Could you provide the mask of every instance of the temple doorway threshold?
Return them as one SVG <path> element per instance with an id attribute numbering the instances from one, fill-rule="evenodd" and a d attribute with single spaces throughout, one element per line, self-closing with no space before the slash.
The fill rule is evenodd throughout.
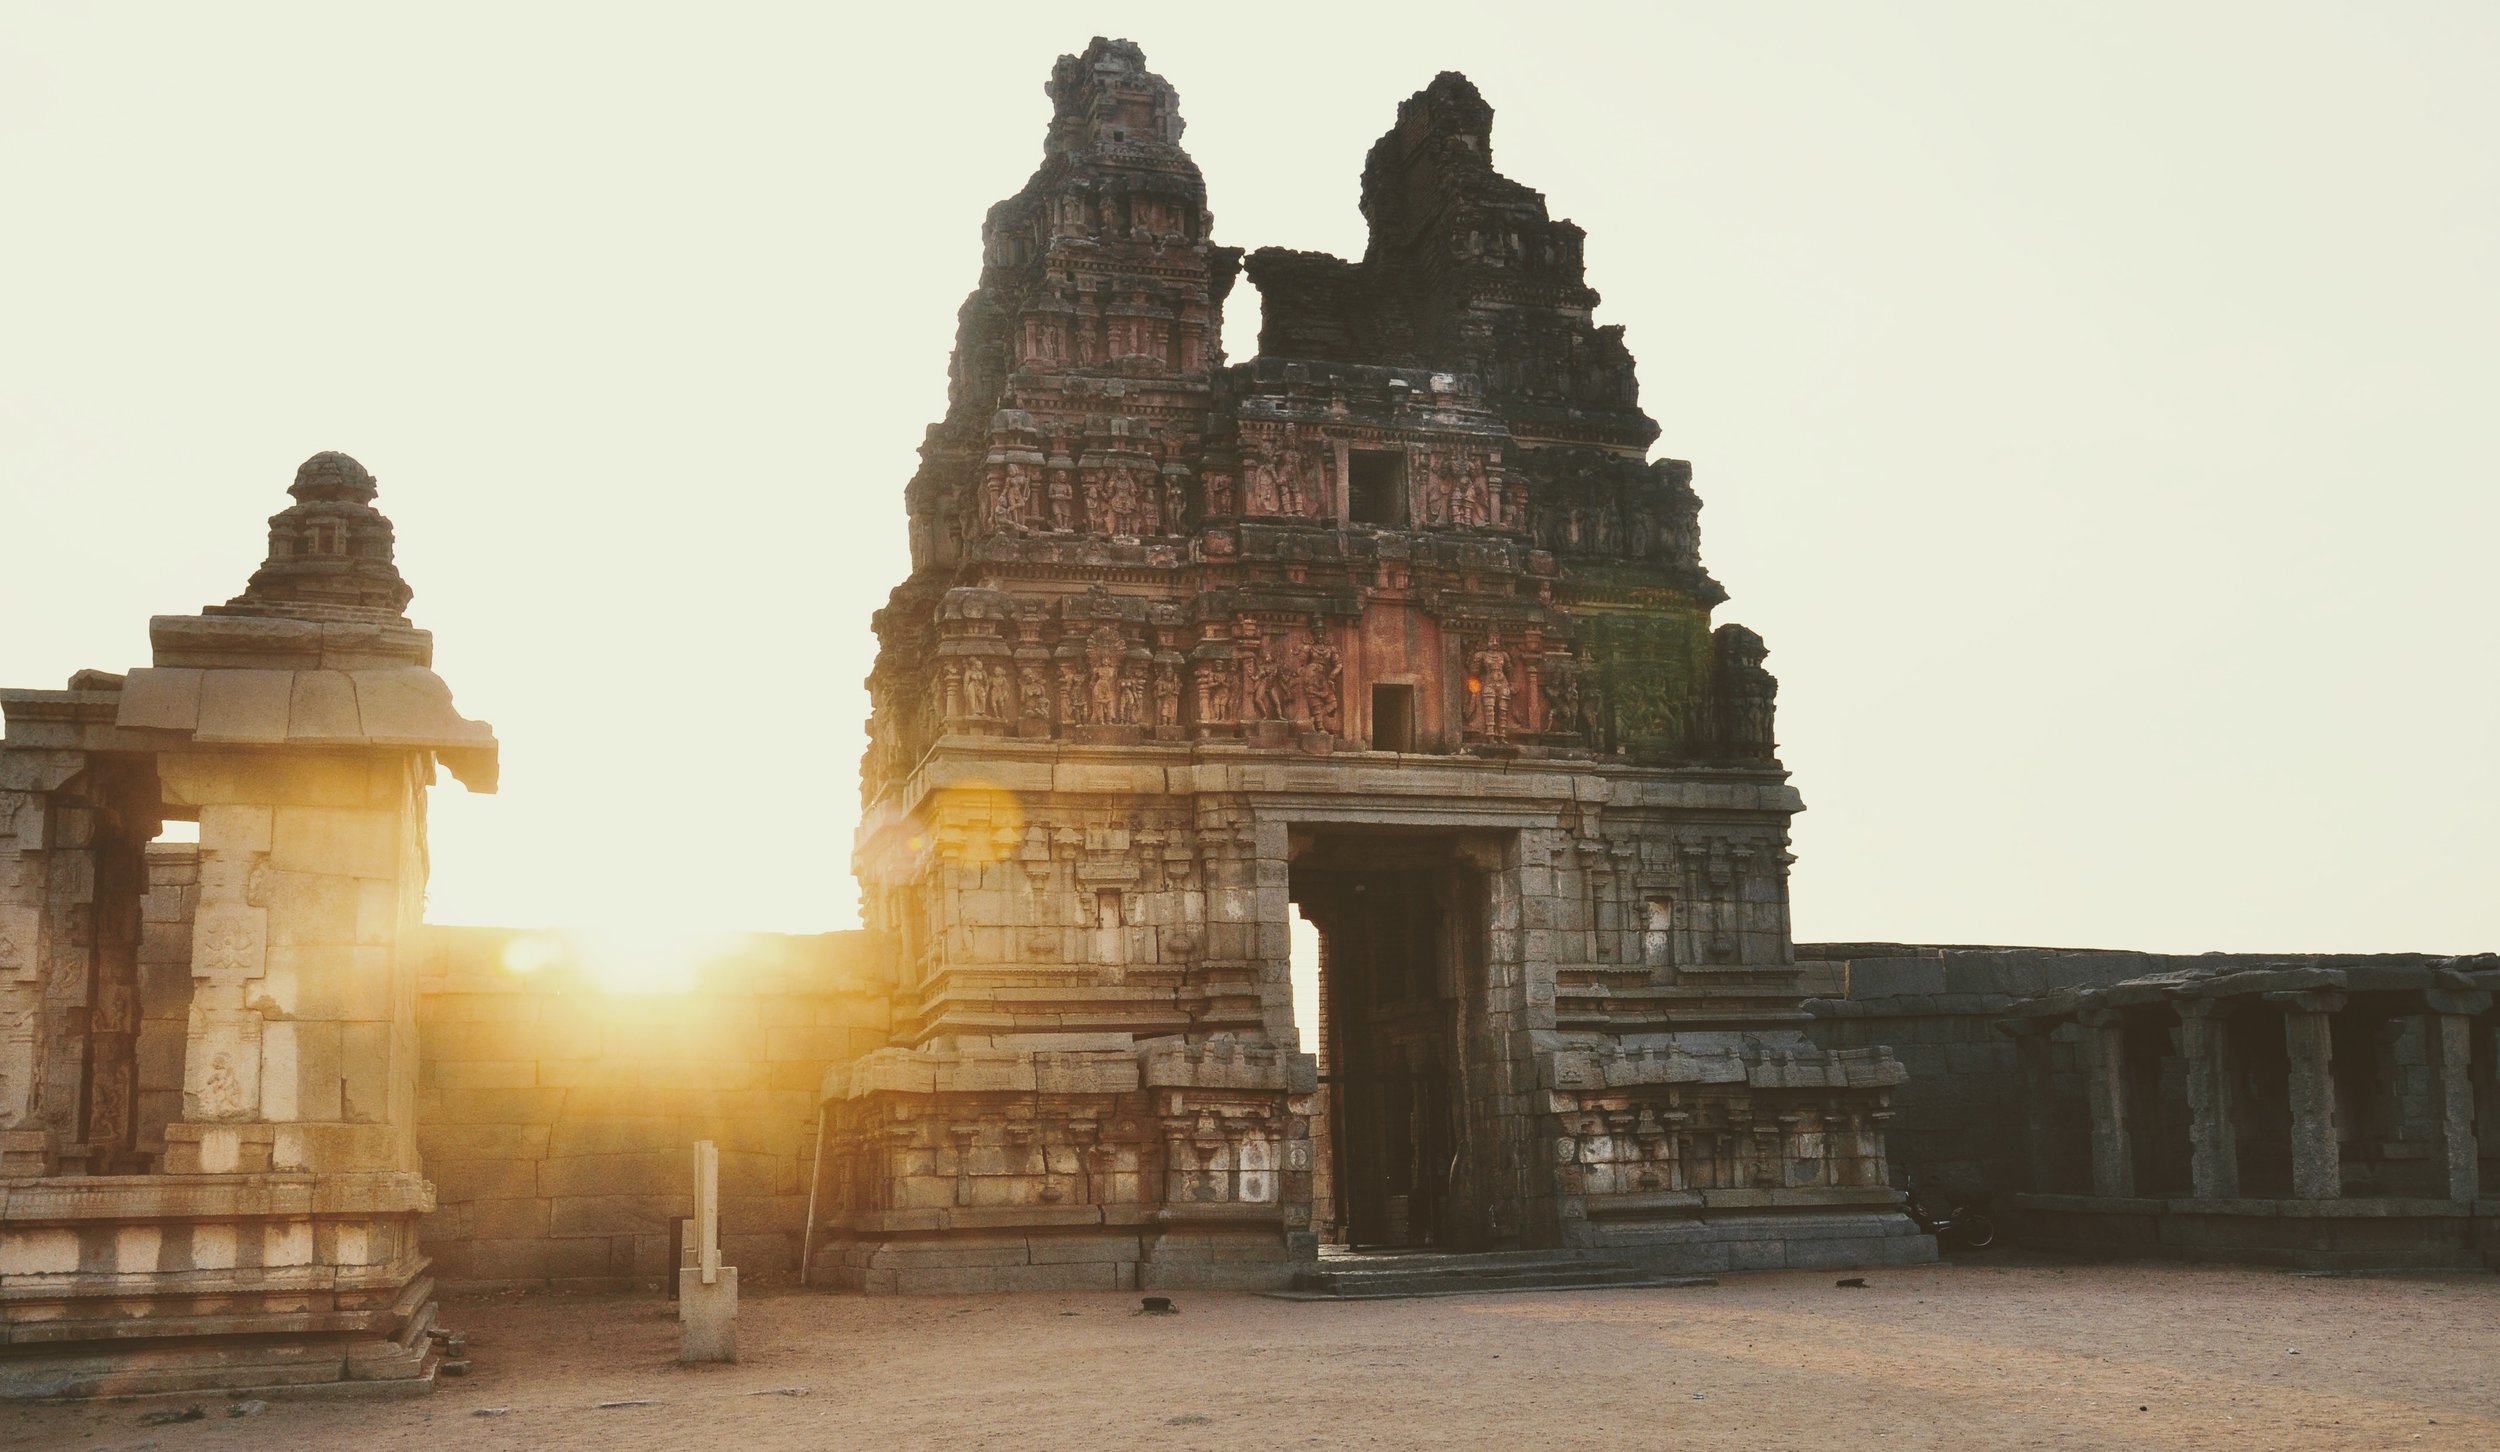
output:
<path id="1" fill-rule="evenodd" d="M 1515 1250 L 1461 1253 L 1416 1249 L 1370 1250 L 1324 1247 L 1314 1268 L 1297 1272 L 1291 1288 L 1265 1294 L 1287 1300 L 1374 1300 L 1552 1291 L 1634 1288 L 1684 1288 L 1716 1286 L 1714 1277 L 1670 1274 L 1595 1252 L 1572 1250 Z"/>

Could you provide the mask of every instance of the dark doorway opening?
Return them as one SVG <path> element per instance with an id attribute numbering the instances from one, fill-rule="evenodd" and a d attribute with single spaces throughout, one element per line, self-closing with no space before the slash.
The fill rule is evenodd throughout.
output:
<path id="1" fill-rule="evenodd" d="M 1373 686 L 1371 701 L 1371 745 L 1374 750 L 1408 753 L 1414 752 L 1414 715 L 1415 689 L 1413 685 L 1385 684 Z"/>
<path id="2" fill-rule="evenodd" d="M 1498 1102 L 1470 1050 L 1469 1025 L 1482 1017 L 1487 899 L 1484 874 L 1464 859 L 1457 839 L 1352 832 L 1312 839 L 1293 859 L 1292 899 L 1320 938 L 1317 1041 L 1322 1091 L 1314 1134 L 1325 1167 L 1315 1184 L 1314 1221 L 1323 1243 L 1359 1249 L 1483 1249 L 1500 1217 L 1490 1210 L 1488 1133 L 1477 1110 Z"/>
<path id="3" fill-rule="evenodd" d="M 1406 458 L 1403 452 L 1356 449 L 1349 453 L 1348 517 L 1351 524 L 1400 525 L 1406 521 Z"/>

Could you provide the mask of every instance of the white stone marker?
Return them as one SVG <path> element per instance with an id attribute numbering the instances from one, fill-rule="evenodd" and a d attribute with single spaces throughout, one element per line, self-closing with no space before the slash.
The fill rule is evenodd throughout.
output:
<path id="1" fill-rule="evenodd" d="M 718 1153 L 713 1141 L 705 1140 L 694 1145 L 695 1209 L 692 1243 L 687 1247 L 692 1263 L 679 1266 L 682 1363 L 736 1361 L 737 1268 L 721 1264 L 718 1215 Z"/>

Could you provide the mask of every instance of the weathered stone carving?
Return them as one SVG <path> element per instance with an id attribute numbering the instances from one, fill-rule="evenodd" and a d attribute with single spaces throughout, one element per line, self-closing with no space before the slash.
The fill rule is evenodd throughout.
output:
<path id="1" fill-rule="evenodd" d="M 1512 727 L 1513 666 L 1511 656 L 1497 639 L 1488 641 L 1468 657 L 1469 717 L 1484 740 L 1499 743 L 1509 741 Z"/>

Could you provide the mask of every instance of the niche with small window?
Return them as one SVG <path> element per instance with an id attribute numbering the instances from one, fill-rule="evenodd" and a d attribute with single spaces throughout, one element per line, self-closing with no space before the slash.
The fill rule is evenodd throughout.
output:
<path id="1" fill-rule="evenodd" d="M 1406 457 L 1402 451 L 1356 449 L 1350 452 L 1348 472 L 1348 516 L 1351 524 L 1398 525 L 1406 522 Z"/>

